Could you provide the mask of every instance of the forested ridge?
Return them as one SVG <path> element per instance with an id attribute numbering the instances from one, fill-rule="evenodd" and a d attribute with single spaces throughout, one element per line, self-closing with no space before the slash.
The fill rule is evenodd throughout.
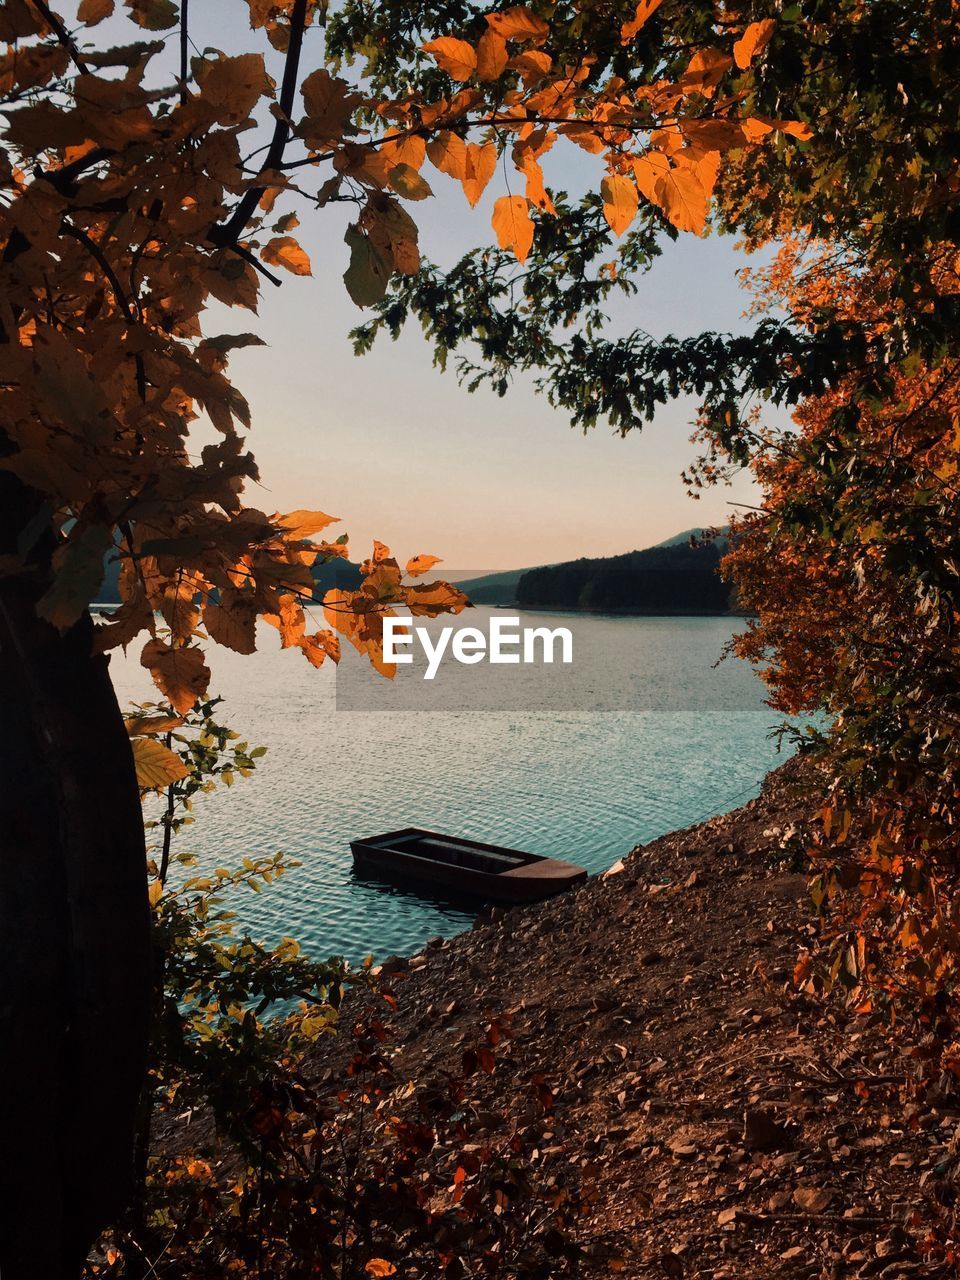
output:
<path id="1" fill-rule="evenodd" d="M 580 559 L 529 570 L 520 577 L 516 590 L 516 604 L 525 609 L 547 608 L 639 614 L 713 614 L 729 612 L 732 606 L 732 587 L 721 578 L 720 565 L 726 544 L 723 539 L 700 546 L 681 545 L 640 550 L 612 557 Z"/>

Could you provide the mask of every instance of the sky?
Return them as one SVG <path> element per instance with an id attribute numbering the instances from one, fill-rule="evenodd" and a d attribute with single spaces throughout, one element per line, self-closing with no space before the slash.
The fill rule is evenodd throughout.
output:
<path id="1" fill-rule="evenodd" d="M 753 503 L 757 496 L 746 476 L 695 501 L 688 497 L 679 473 L 698 451 L 689 442 L 695 404 L 682 400 L 663 408 L 652 425 L 623 439 L 602 426 L 585 435 L 536 393 L 531 379 L 520 374 L 505 399 L 483 389 L 471 394 L 433 366 L 430 349 L 413 324 L 396 344 L 381 338 L 370 355 L 354 357 L 347 333 L 363 316 L 341 283 L 349 253 L 343 241 L 349 206 L 333 205 L 321 210 L 305 209 L 297 235 L 312 260 L 312 278 L 285 275 L 282 289 L 265 283 L 259 318 L 218 308 L 209 317 L 208 332 L 257 332 L 269 345 L 233 352 L 230 375 L 251 403 L 254 424 L 248 442 L 259 462 L 262 484 L 248 488 L 246 501 L 267 511 L 317 507 L 342 519 L 329 533 L 349 533 L 353 557 L 365 555 L 374 536 L 403 558 L 424 553 L 441 556 L 449 569 L 478 572 L 622 552 L 654 544 L 690 527 L 727 523 L 733 502 Z M 747 261 L 728 238 L 681 235 L 642 280 L 637 298 L 618 305 L 617 329 L 640 327 L 655 335 L 743 329 L 744 298 L 735 273 Z M 435 261 L 451 265 L 461 252 L 492 239 L 489 219 L 494 199 L 507 190 L 499 170 L 477 208 L 471 211 L 456 182 L 426 166 L 424 172 L 437 194 L 411 208 L 420 227 L 421 249 Z M 265 46 L 246 26 L 242 0 L 209 0 L 191 8 L 191 34 L 197 49 L 215 45 L 230 54 Z M 544 163 L 548 182 L 574 190 L 603 176 L 592 159 L 568 144 L 557 146 Z M 312 30 L 305 46 L 304 75 L 319 63 L 321 33 Z M 326 173 L 304 170 L 319 186 Z M 99 42 L 115 18 L 94 33 Z M 122 39 L 130 39 L 130 25 L 122 21 Z"/>

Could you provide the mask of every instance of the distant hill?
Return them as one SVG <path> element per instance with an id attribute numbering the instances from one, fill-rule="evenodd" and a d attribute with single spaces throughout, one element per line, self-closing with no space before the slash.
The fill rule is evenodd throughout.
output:
<path id="1" fill-rule="evenodd" d="M 682 532 L 672 537 L 654 545 L 651 549 L 672 547 L 690 543 L 691 539 L 701 539 L 709 530 L 702 528 L 693 528 Z M 720 537 L 725 539 L 728 530 L 725 526 L 720 532 Z"/>
<path id="2" fill-rule="evenodd" d="M 731 609 L 730 590 L 719 577 L 718 564 L 727 547 L 726 529 L 703 547 L 690 547 L 690 540 L 706 533 L 701 527 L 685 531 L 653 547 L 610 557 L 585 558 L 551 565 L 498 572 L 458 582 L 475 604 L 643 614 L 723 614 Z"/>
<path id="3" fill-rule="evenodd" d="M 522 568 L 492 573 L 473 578 L 456 581 L 456 586 L 467 594 L 473 603 L 491 605 L 509 605 L 515 601 L 517 585 L 524 574 L 535 570 Z"/>
<path id="4" fill-rule="evenodd" d="M 724 539 L 694 548 L 686 543 L 657 547 L 608 558 L 582 559 L 526 572 L 519 580 L 516 593 L 517 606 L 528 609 L 544 608 L 638 614 L 723 614 L 731 610 L 731 590 L 719 575 L 719 562 L 726 544 Z"/>

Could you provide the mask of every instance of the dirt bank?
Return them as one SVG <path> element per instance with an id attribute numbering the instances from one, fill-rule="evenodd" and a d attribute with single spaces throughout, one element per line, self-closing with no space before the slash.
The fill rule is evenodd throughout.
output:
<path id="1" fill-rule="evenodd" d="M 508 912 L 453 940 L 435 942 L 388 977 L 396 996 L 397 1075 L 422 1080 L 456 1067 L 486 1013 L 511 1015 L 513 1038 L 497 1052 L 510 1054 L 519 1070 L 544 1073 L 556 1097 L 554 1137 L 536 1156 L 544 1164 L 573 1166 L 596 1187 L 596 1199 L 580 1234 L 594 1257 L 585 1274 L 639 1277 L 883 1277 L 954 1275 L 956 1270 L 922 1254 L 929 1203 L 948 1197 L 956 1165 L 957 1113 L 932 1108 L 918 1118 L 901 1101 L 907 1066 L 881 1032 L 795 992 L 791 979 L 798 952 L 814 932 L 803 879 L 790 866 L 789 831 L 803 811 L 802 787 L 789 767 L 770 776 L 762 796 L 739 810 L 632 852 L 618 871 L 548 904 Z M 510 1122 L 491 1105 L 488 1128 Z M 496 1100 L 496 1072 L 484 1086 Z"/>

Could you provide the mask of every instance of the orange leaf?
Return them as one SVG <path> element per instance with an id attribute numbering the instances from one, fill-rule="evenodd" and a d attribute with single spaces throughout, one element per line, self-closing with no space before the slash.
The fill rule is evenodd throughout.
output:
<path id="1" fill-rule="evenodd" d="M 540 209 L 553 214 L 555 210 L 555 206 L 544 185 L 542 168 L 538 162 L 528 155 L 519 169 L 526 179 L 525 193 L 529 202 L 535 205 Z"/>
<path id="2" fill-rule="evenodd" d="M 399 135 L 384 142 L 381 151 L 389 165 L 405 164 L 418 171 L 422 166 L 426 155 L 426 144 L 424 138 L 418 135 Z"/>
<path id="3" fill-rule="evenodd" d="M 427 572 L 436 564 L 441 563 L 440 558 L 430 555 L 418 555 L 407 561 L 406 572 L 410 577 L 417 577 Z"/>
<path id="4" fill-rule="evenodd" d="M 532 247 L 534 232 L 534 225 L 528 213 L 528 202 L 524 196 L 504 196 L 495 202 L 492 224 L 501 248 L 512 250 L 520 263 L 524 263 Z"/>
<path id="5" fill-rule="evenodd" d="M 274 237 L 261 251 L 261 257 L 265 262 L 283 267 L 294 274 L 303 276 L 312 274 L 309 257 L 292 236 Z"/>
<path id="6" fill-rule="evenodd" d="M 390 1277 L 396 1273 L 396 1267 L 385 1259 L 377 1258 L 372 1258 L 367 1262 L 365 1270 L 372 1276 L 377 1277 Z"/>
<path id="7" fill-rule="evenodd" d="M 633 164 L 634 172 L 640 192 L 651 202 L 659 205 L 660 201 L 656 191 L 656 185 L 669 171 L 669 161 L 662 153 L 654 151 L 634 160 Z"/>
<path id="8" fill-rule="evenodd" d="M 533 39 L 542 40 L 549 34 L 548 24 L 535 15 L 525 6 L 515 6 L 501 13 L 487 14 L 486 19 L 490 27 L 505 40 L 522 40 Z"/>
<path id="9" fill-rule="evenodd" d="M 423 50 L 432 55 L 440 67 L 455 80 L 462 82 L 471 79 L 477 69 L 477 52 L 468 42 L 451 37 L 441 37 L 422 45 Z"/>
<path id="10" fill-rule="evenodd" d="M 511 58 L 509 64 L 510 68 L 519 71 L 524 83 L 528 87 L 539 82 L 552 70 L 552 60 L 547 53 L 537 50 L 528 50 Z"/>
<path id="11" fill-rule="evenodd" d="M 156 684 L 179 713 L 185 714 L 192 709 L 196 702 L 207 690 L 210 678 L 210 669 L 205 665 L 203 652 L 195 647 L 172 648 L 157 639 L 150 639 L 141 653 L 141 665 L 149 669 Z"/>
<path id="12" fill-rule="evenodd" d="M 250 654 L 256 650 L 256 631 L 257 605 L 253 593 L 249 591 L 239 591 L 233 587 L 222 590 L 220 603 L 208 602 L 203 610 L 203 621 L 209 635 L 214 641 L 239 653 Z"/>
<path id="13" fill-rule="evenodd" d="M 772 125 L 768 122 L 758 117 L 750 117 L 741 121 L 741 126 L 745 139 L 750 142 L 755 142 L 772 131 Z"/>
<path id="14" fill-rule="evenodd" d="M 299 646 L 312 666 L 319 668 L 328 656 L 336 663 L 340 661 L 341 651 L 339 639 L 330 630 L 321 630 L 310 636 L 303 636 L 299 642 Z"/>
<path id="15" fill-rule="evenodd" d="M 464 180 L 467 168 L 467 147 L 463 139 L 450 131 L 443 131 L 427 144 L 427 154 L 432 164 L 441 171 L 458 180 Z"/>
<path id="16" fill-rule="evenodd" d="M 623 175 L 613 174 L 604 178 L 601 184 L 604 216 L 614 233 L 619 236 L 630 226 L 637 212 L 639 201 L 639 196 L 636 184 Z"/>
<path id="17" fill-rule="evenodd" d="M 495 172 L 497 160 L 497 148 L 495 143 L 488 142 L 482 145 L 471 143 L 466 146 L 465 172 L 462 181 L 464 191 L 471 206 L 476 206 L 484 190 Z"/>
<path id="18" fill-rule="evenodd" d="M 705 226 L 709 200 L 703 185 L 691 167 L 680 167 L 669 170 L 656 184 L 657 201 L 670 222 L 680 230 L 701 234 Z"/>
<path id="19" fill-rule="evenodd" d="M 414 616 L 436 617 L 441 613 L 450 613 L 457 614 L 470 605 L 468 597 L 457 588 L 446 582 L 440 580 L 427 584 L 419 584 L 405 588 L 405 598 L 404 602 Z"/>
<path id="20" fill-rule="evenodd" d="M 479 41 L 477 47 L 477 74 L 480 81 L 490 82 L 498 80 L 506 68 L 508 60 L 506 41 L 493 30 L 488 30 Z"/>
<path id="21" fill-rule="evenodd" d="M 291 593 L 285 593 L 279 597 L 279 612 L 275 614 L 269 613 L 264 615 L 264 620 L 281 632 L 282 648 L 298 646 L 303 638 L 305 631 L 305 617 L 303 609 L 297 597 Z"/>
<path id="22" fill-rule="evenodd" d="M 776 27 L 775 19 L 765 19 L 748 25 L 742 37 L 736 41 L 733 47 L 734 60 L 738 68 L 747 70 L 753 58 L 763 51 L 769 42 Z"/>
<path id="23" fill-rule="evenodd" d="M 707 48 L 696 53 L 691 59 L 686 71 L 681 77 L 679 82 L 682 89 L 687 94 L 698 93 L 705 97 L 711 97 L 717 85 L 725 73 L 733 64 L 733 59 L 717 48 Z"/>
<path id="24" fill-rule="evenodd" d="M 772 123 L 776 129 L 783 133 L 794 137 L 801 141 L 807 141 L 814 136 L 814 130 L 807 123 L 796 121 L 776 121 Z"/>
<path id="25" fill-rule="evenodd" d="M 114 0 L 81 0 L 77 13 L 78 21 L 88 26 L 96 25 L 112 14 L 114 9 Z"/>
<path id="26" fill-rule="evenodd" d="M 270 83 L 267 78 L 263 55 L 250 53 L 234 57 L 224 57 L 205 65 L 199 78 L 201 99 L 213 112 L 217 121 L 222 124 L 239 124 L 247 119 L 260 97 L 269 91 Z"/>
<path id="27" fill-rule="evenodd" d="M 621 44 L 627 44 L 637 34 L 660 4 L 662 0 L 641 0 L 636 6 L 634 18 L 624 24 L 621 28 Z"/>

